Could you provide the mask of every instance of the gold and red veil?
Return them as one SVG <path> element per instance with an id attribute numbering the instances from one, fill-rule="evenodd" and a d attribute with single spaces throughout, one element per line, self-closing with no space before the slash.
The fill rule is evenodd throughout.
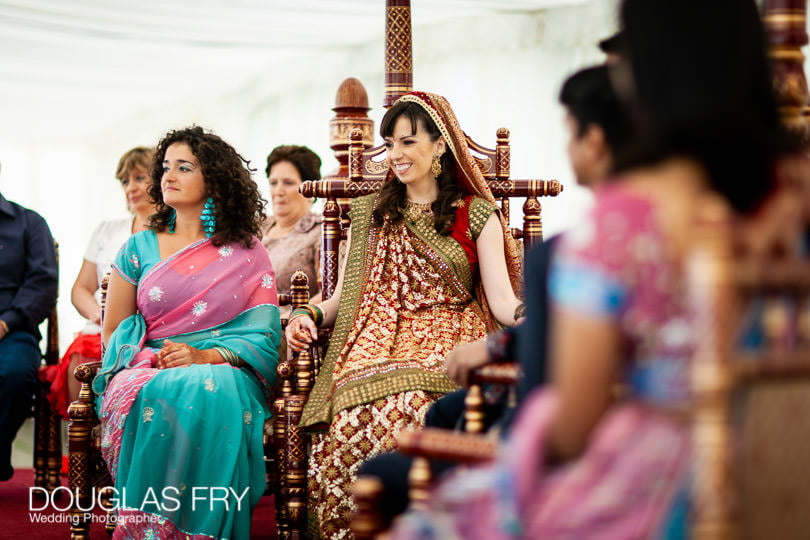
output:
<path id="1" fill-rule="evenodd" d="M 412 102 L 423 108 L 434 121 L 445 140 L 448 147 L 454 156 L 459 174 L 456 180 L 463 193 L 467 195 L 477 195 L 496 205 L 496 201 L 474 157 L 470 152 L 467 140 L 449 103 L 443 96 L 426 92 L 414 91 L 400 97 L 397 101 Z M 510 228 L 503 215 L 499 212 L 504 243 L 504 252 L 511 285 L 516 295 L 520 296 L 522 289 L 522 274 L 521 270 L 522 250 L 513 237 Z M 477 295 L 486 313 L 491 315 L 481 283 L 479 283 Z M 387 181 L 393 178 L 393 171 L 390 171 Z"/>

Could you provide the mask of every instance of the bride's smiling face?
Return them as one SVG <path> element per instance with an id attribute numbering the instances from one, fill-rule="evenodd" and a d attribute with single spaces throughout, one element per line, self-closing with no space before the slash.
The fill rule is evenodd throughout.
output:
<path id="1" fill-rule="evenodd" d="M 422 120 L 417 120 L 415 127 L 407 116 L 401 115 L 395 122 L 391 136 L 385 138 L 385 144 L 387 151 L 387 158 L 392 169 L 399 180 L 404 184 L 412 184 L 430 181 L 435 181 L 431 171 L 431 166 L 434 156 L 441 156 L 445 150 L 445 140 L 441 137 L 432 142 L 429 132 L 425 130 Z"/>

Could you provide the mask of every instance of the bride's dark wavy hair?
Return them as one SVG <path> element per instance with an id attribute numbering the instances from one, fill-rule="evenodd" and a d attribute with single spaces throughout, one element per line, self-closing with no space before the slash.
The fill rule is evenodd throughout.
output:
<path id="1" fill-rule="evenodd" d="M 457 171 L 456 163 L 448 141 L 445 152 L 440 159 L 442 172 L 437 179 L 438 189 L 438 196 L 431 206 L 434 218 L 434 226 L 437 233 L 445 236 L 450 234 L 454 222 L 456 209 L 454 205 L 462 196 L 456 181 Z M 414 102 L 398 102 L 388 110 L 381 121 L 380 133 L 383 138 L 392 136 L 396 120 L 403 116 L 409 120 L 412 127 L 412 134 L 416 133 L 420 124 L 434 142 L 441 136 L 439 129 L 426 111 Z M 373 223 L 377 226 L 381 226 L 387 221 L 393 224 L 398 223 L 402 218 L 402 211 L 406 202 L 406 186 L 394 177 L 382 186 L 372 216 Z"/>
<path id="2" fill-rule="evenodd" d="M 147 191 L 156 206 L 156 213 L 150 216 L 149 228 L 157 232 L 166 230 L 173 209 L 165 204 L 161 187 L 161 180 L 163 176 L 163 163 L 167 150 L 171 145 L 179 143 L 187 144 L 199 162 L 208 195 L 214 200 L 216 223 L 216 228 L 211 241 L 217 246 L 233 242 L 251 248 L 256 237 L 261 235 L 260 227 L 265 218 L 264 210 L 266 202 L 260 195 L 256 184 L 251 176 L 250 162 L 241 156 L 233 147 L 218 136 L 197 126 L 171 131 L 162 138 L 156 148 L 152 165 L 152 182 Z"/>

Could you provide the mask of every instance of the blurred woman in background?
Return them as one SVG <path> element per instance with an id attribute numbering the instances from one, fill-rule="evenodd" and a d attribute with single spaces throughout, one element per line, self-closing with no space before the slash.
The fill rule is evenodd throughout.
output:
<path id="1" fill-rule="evenodd" d="M 321 231 L 322 215 L 311 212 L 313 201 L 304 197 L 299 191 L 302 181 L 320 180 L 321 159 L 306 146 L 283 145 L 274 148 L 267 158 L 266 173 L 269 181 L 272 211 L 262 230 L 262 243 L 268 251 L 276 273 L 279 293 L 289 293 L 293 273 L 299 269 L 303 270 L 309 279 L 310 293 L 317 302 L 320 298 L 320 276 Z"/>
<path id="2" fill-rule="evenodd" d="M 100 287 L 102 278 L 111 272 L 112 262 L 121 247 L 132 234 L 145 230 L 150 216 L 155 210 L 147 192 L 154 150 L 150 147 L 139 146 L 131 149 L 120 157 L 116 171 L 116 178 L 120 181 L 131 217 L 101 222 L 93 231 L 78 274 L 71 291 L 71 301 L 78 312 L 87 319 L 87 323 L 70 345 L 58 365 L 46 368 L 44 377 L 51 382 L 48 398 L 53 411 L 68 419 L 67 407 L 77 399 L 81 384 L 72 376 L 78 364 L 101 360 L 100 327 Z"/>

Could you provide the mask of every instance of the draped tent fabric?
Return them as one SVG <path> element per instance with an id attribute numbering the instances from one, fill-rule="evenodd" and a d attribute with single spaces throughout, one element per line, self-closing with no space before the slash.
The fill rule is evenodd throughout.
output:
<path id="1" fill-rule="evenodd" d="M 96 0 L 5 0 L 0 3 L 0 47 L 5 53 L 0 60 L 2 109 L 6 118 L 7 96 L 17 103 L 38 101 L 43 114 L 51 114 L 53 106 L 92 104 L 102 115 L 82 119 L 86 125 L 71 127 L 84 130 L 102 127 L 109 119 L 106 114 L 118 115 L 126 111 L 123 105 L 137 108 L 168 100 L 165 84 L 190 94 L 200 83 L 214 91 L 228 91 L 254 77 L 257 71 L 274 68 L 279 62 L 316 57 L 324 51 L 351 47 L 383 36 L 384 0 L 299 0 L 295 2 L 276 0 L 197 1 L 185 0 L 160 1 Z M 467 16 L 496 10 L 525 11 L 578 2 L 583 0 L 434 0 L 423 2 L 412 1 L 414 24 L 433 23 L 463 14 Z M 56 89 L 62 96 L 51 95 Z"/>
<path id="2" fill-rule="evenodd" d="M 329 126 L 337 88 L 346 77 L 359 77 L 369 94 L 370 116 L 378 127 L 382 115 L 385 0 L 302 0 L 294 3 L 275 0 L 185 0 L 132 2 L 121 0 L 0 0 L 0 157 L 0 189 L 6 197 L 38 210 L 49 222 L 60 245 L 62 275 L 59 308 L 63 346 L 83 323 L 69 302 L 70 290 L 92 229 L 100 220 L 126 216 L 125 204 L 113 172 L 120 154 L 138 144 L 153 144 L 169 129 L 195 123 L 214 130 L 237 148 L 258 170 L 254 177 L 265 196 L 264 159 L 271 148 L 282 143 L 306 144 L 322 156 L 324 174 L 338 166 L 329 145 Z M 447 96 L 466 132 L 483 145 L 494 146 L 496 129 L 505 126 L 512 131 L 512 177 L 558 179 L 567 186 L 563 195 L 543 203 L 544 230 L 548 235 L 569 225 L 589 199 L 575 188 L 566 157 L 563 118 L 556 96 L 561 82 L 574 70 L 603 59 L 595 43 L 615 30 L 615 0 L 413 0 L 414 87 Z"/>

